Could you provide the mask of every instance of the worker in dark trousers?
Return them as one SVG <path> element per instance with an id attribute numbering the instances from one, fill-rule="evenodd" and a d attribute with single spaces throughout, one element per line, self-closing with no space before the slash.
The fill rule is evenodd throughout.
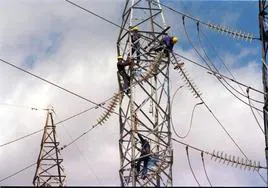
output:
<path id="1" fill-rule="evenodd" d="M 142 137 L 143 136 L 138 133 L 138 136 L 141 142 L 141 150 L 140 159 L 139 157 L 136 167 L 137 173 L 138 175 L 140 171 L 140 167 L 142 161 L 143 162 L 142 179 L 145 179 L 147 171 L 147 168 L 150 157 L 150 146 L 149 142 Z"/>
<path id="2" fill-rule="evenodd" d="M 172 52 L 174 45 L 175 44 L 177 43 L 178 39 L 177 37 L 173 36 L 168 36 L 168 35 L 164 37 L 160 42 L 159 46 L 154 49 L 150 49 L 153 50 L 155 50 L 157 52 L 162 51 L 164 48 L 164 51 L 165 57 L 169 57 L 169 53 Z"/>
<path id="3" fill-rule="evenodd" d="M 141 36 L 140 36 L 139 32 L 139 28 L 136 26 L 137 27 L 133 27 L 131 30 L 131 35 L 132 47 L 132 51 L 131 49 L 132 57 L 135 52 L 136 52 L 137 62 L 138 65 L 140 61 L 140 44 L 139 40 Z"/>
<path id="4" fill-rule="evenodd" d="M 128 94 L 130 90 L 130 77 L 126 72 L 125 67 L 128 66 L 132 66 L 133 64 L 133 60 L 128 57 L 126 61 L 125 60 L 124 61 L 122 56 L 118 56 L 117 59 L 118 59 L 117 64 L 118 72 L 122 77 L 124 82 L 123 89 Z"/>

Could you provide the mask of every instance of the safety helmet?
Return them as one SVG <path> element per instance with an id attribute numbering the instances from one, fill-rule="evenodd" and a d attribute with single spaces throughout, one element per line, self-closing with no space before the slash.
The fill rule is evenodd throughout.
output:
<path id="1" fill-rule="evenodd" d="M 123 56 L 119 55 L 117 58 L 119 61 L 119 59 L 123 59 Z"/>
<path id="2" fill-rule="evenodd" d="M 131 31 L 138 31 L 140 29 L 136 26 L 132 28 Z"/>
<path id="3" fill-rule="evenodd" d="M 178 40 L 178 38 L 174 36 L 172 38 L 172 43 L 175 44 Z"/>

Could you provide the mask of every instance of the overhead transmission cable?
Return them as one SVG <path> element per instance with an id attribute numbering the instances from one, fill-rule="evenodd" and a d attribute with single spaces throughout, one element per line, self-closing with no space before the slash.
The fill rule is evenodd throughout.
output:
<path id="1" fill-rule="evenodd" d="M 85 159 L 88 164 L 89 168 L 88 168 L 90 171 L 95 177 L 99 185 L 101 185 L 101 182 L 99 178 L 92 168 L 91 167 L 89 160 L 83 153 L 78 145 L 78 144 L 75 143 L 75 145 L 81 156 Z M 65 131 L 71 140 L 73 140 L 73 139 L 67 128 L 63 125 Z"/>
<path id="2" fill-rule="evenodd" d="M 76 4 L 71 1 L 67 0 L 63 0 L 66 1 L 71 4 L 89 13 L 102 19 L 107 22 L 112 24 L 113 25 L 123 29 L 127 31 L 128 30 L 111 21 L 85 8 L 81 7 L 81 6 Z M 220 74 L 219 75 L 219 76 L 223 77 L 236 83 L 245 87 L 249 87 L 249 86 L 246 85 L 240 82 L 237 82 L 237 81 L 230 78 L 224 75 Z M 205 69 L 209 70 L 208 68 L 189 59 L 180 55 L 175 53 L 176 55 L 181 57 L 201 67 Z M 251 87 L 250 88 L 253 90 L 260 93 L 264 95 L 265 94 L 264 92 Z M 217 73 L 213 71 L 212 73 L 216 74 Z M 159 3 L 153 0 L 151 1 L 154 1 L 155 3 Z M 181 15 L 185 15 L 187 14 L 183 14 Z M 195 21 L 199 21 L 201 20 L 197 20 Z"/>
<path id="3" fill-rule="evenodd" d="M 191 130 L 193 117 L 195 109 L 197 106 L 203 104 L 201 101 L 200 103 L 196 103 L 193 108 L 191 115 L 190 123 L 189 128 L 185 135 L 183 136 L 179 135 L 176 130 L 174 125 L 172 115 L 171 118 L 171 122 L 172 128 L 176 136 L 180 138 L 184 138 L 183 139 L 187 137 L 189 134 Z M 172 98 L 171 101 L 171 105 L 170 110 L 172 113 L 173 107 L 173 102 L 175 97 L 177 93 L 184 85 L 183 85 L 179 87 L 178 87 L 174 93 Z"/>
<path id="4" fill-rule="evenodd" d="M 40 129 L 31 133 L 18 138 L 7 142 L 3 144 L 0 144 L 0 148 L 2 147 L 10 144 L 21 140 L 36 134 L 41 132 L 45 129 Z M 76 117 L 89 111 L 95 108 L 96 108 L 97 104 L 96 106 L 92 107 L 82 111 L 83 112 L 80 112 L 69 117 L 54 124 L 56 125 L 60 124 Z"/>
<path id="5" fill-rule="evenodd" d="M 208 177 L 205 165 L 204 158 L 203 156 L 204 152 L 201 152 L 201 156 L 203 167 L 206 177 L 206 178 L 212 188 L 212 184 L 209 177 Z"/>
<path id="6" fill-rule="evenodd" d="M 186 29 L 184 18 L 185 17 L 182 17 L 183 21 L 183 25 L 185 33 L 187 37 L 187 39 L 191 45 L 194 49 L 195 51 L 198 55 L 203 60 L 210 70 L 211 71 L 213 71 L 209 64 L 207 62 L 197 49 L 196 49 L 194 45 L 190 39 L 188 33 Z M 236 95 L 227 87 L 226 86 L 220 79 L 221 78 L 219 78 L 215 75 L 220 83 L 236 98 L 245 104 L 249 106 L 250 105 L 241 99 Z M 255 107 L 253 107 L 253 108 L 262 112 L 263 111 Z M 218 72 L 217 68 L 216 71 L 217 72 Z"/>
<path id="7" fill-rule="evenodd" d="M 207 27 L 216 29 L 218 31 L 227 32 L 229 34 L 233 35 L 234 37 L 238 36 L 239 39 L 240 37 L 247 40 L 248 39 L 256 40 L 260 40 L 260 38 L 253 37 L 253 34 L 251 34 L 251 37 L 249 32 L 248 35 L 236 32 L 231 31 L 227 28 L 224 28 L 221 26 L 220 25 L 218 26 L 215 24 L 206 23 L 198 18 L 193 17 L 182 12 L 174 9 L 171 7 L 164 4 L 160 2 L 158 2 L 154 0 L 150 0 L 151 1 L 164 7 L 176 13 L 186 17 L 190 19 L 201 23 L 202 24 L 207 26 Z"/>
<path id="8" fill-rule="evenodd" d="M 202 30 L 201 31 L 201 28 L 199 32 L 205 37 L 208 42 L 208 43 L 212 49 L 213 49 L 216 54 L 216 55 L 223 64 L 226 69 L 230 74 L 234 80 L 236 80 L 234 76 L 228 67 L 224 62 L 217 52 L 214 46 L 210 43 L 208 38 Z M 243 91 L 243 92 L 246 96 L 246 92 L 242 89 L 241 85 L 238 85 L 241 91 Z M 258 115 L 263 119 L 263 118 L 259 111 L 257 111 Z M 252 100 L 250 97 L 249 100 L 251 99 Z"/>
<path id="9" fill-rule="evenodd" d="M 250 108 L 253 115 L 260 129 L 263 133 L 264 135 L 264 132 L 260 125 L 260 124 L 257 119 L 253 110 L 254 106 L 250 102 L 250 100 L 254 100 L 253 101 L 262 103 L 264 103 L 257 100 L 255 100 L 249 97 L 249 92 L 247 95 L 242 93 L 238 91 L 233 87 L 223 78 L 223 79 L 227 85 L 228 85 L 234 90 L 243 96 L 248 98 L 248 101 L 249 103 L 246 103 Z M 197 28 L 198 32 L 198 36 L 200 45 L 203 50 L 204 53 L 208 60 L 212 65 L 217 72 L 219 73 L 219 71 L 210 59 L 203 46 L 201 42 L 200 36 L 199 33 L 199 28 Z M 223 83 L 219 80 L 222 85 L 224 85 L 225 88 L 227 88 Z M 236 94 L 234 94 L 231 92 L 234 96 Z M 247 91 L 249 90 L 247 87 Z M 234 76 L 233 77 L 235 80 Z M 198 25 L 197 27 L 199 27 Z M 230 91 L 229 89 L 228 91 Z"/>
<path id="10" fill-rule="evenodd" d="M 248 159 L 246 155 L 239 145 L 236 142 L 228 132 L 222 124 L 215 115 L 210 109 L 204 101 L 200 95 L 199 97 L 204 104 L 213 116 L 217 121 L 221 127 L 222 127 L 225 132 L 237 147 L 244 156 L 247 160 Z M 186 30 L 184 19 L 184 17 L 182 17 L 183 21 L 183 25 L 184 27 L 185 33 L 189 42 L 193 47 L 199 56 L 202 58 L 209 68 L 210 70 L 211 68 L 203 57 L 194 46 L 190 39 Z M 262 175 L 258 172 L 259 175 L 264 182 L 267 183 L 267 180 L 264 179 Z"/>
<path id="11" fill-rule="evenodd" d="M 186 151 L 188 163 L 192 174 L 195 180 L 199 187 L 200 187 L 200 184 L 196 177 L 191 165 L 190 161 L 189 156 L 188 146 L 186 146 Z"/>

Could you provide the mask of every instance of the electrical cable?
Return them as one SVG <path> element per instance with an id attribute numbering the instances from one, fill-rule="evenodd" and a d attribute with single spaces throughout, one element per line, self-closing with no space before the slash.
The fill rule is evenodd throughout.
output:
<path id="1" fill-rule="evenodd" d="M 210 43 L 208 38 L 202 30 L 201 29 L 197 31 L 200 31 L 201 34 L 202 32 L 202 34 L 206 39 L 207 40 L 209 45 L 210 45 L 211 49 L 213 49 L 213 50 L 216 54 L 216 55 L 222 63 L 226 69 L 235 81 L 236 79 L 228 67 L 224 62 L 217 52 L 217 51 L 214 46 Z M 241 85 L 238 84 L 239 87 L 242 92 L 246 95 L 246 92 L 242 89 Z M 257 111 L 258 115 L 263 119 L 263 118 L 259 111 Z"/>
<path id="2" fill-rule="evenodd" d="M 29 137 L 38 133 L 42 132 L 45 129 L 42 129 L 35 131 L 29 134 L 23 136 L 16 139 L 12 140 L 0 145 L 0 149 L 2 147 L 10 144 L 21 140 L 25 138 Z M 69 120 L 76 117 L 89 111 L 97 107 L 95 106 L 90 108 L 89 108 L 83 111 L 73 115 L 67 118 L 56 123 L 54 124 L 56 125 L 60 124 Z"/>
<path id="3" fill-rule="evenodd" d="M 204 104 L 213 116 L 215 119 L 219 124 L 225 132 L 233 142 L 240 151 L 244 156 L 247 160 L 248 159 L 246 155 L 241 148 L 232 137 L 225 128 L 215 115 L 210 109 L 204 101 L 200 95 L 199 97 Z M 191 42 L 191 40 L 189 38 L 188 34 L 187 34 L 184 22 L 184 17 L 182 17 L 183 21 L 184 28 L 189 42 Z M 258 173 L 259 175 L 263 181 L 267 184 L 267 182 L 262 176 L 258 171 Z M 197 50 L 195 48 L 193 44 L 191 43 L 196 52 L 199 54 Z M 210 69 L 212 68 L 206 63 Z M 202 55 L 201 58 L 203 59 Z"/>
<path id="4" fill-rule="evenodd" d="M 9 106 L 21 108 L 27 108 L 32 110 L 36 110 L 34 111 L 39 110 L 48 110 L 44 108 L 39 108 L 25 105 L 21 105 L 8 103 L 0 103 L 0 105 Z"/>
<path id="5" fill-rule="evenodd" d="M 189 157 L 188 146 L 186 146 L 186 150 L 188 162 L 191 172 L 195 180 L 199 187 L 200 187 L 200 183 L 198 181 L 192 168 L 191 165 Z"/>
<path id="6" fill-rule="evenodd" d="M 213 64 L 212 62 L 205 51 L 201 41 L 200 34 L 201 32 L 208 42 L 209 40 L 208 38 L 204 33 L 203 31 L 202 33 L 201 30 L 198 25 L 197 27 L 198 27 L 197 29 L 199 41 L 200 45 L 204 52 L 207 58 L 211 64 Z M 232 79 L 236 80 L 236 79 L 228 67 L 224 62 L 220 56 L 218 54 L 212 44 L 209 43 L 211 47 L 214 51 L 216 54 L 216 55 L 224 66 L 225 68 L 231 76 L 232 78 Z M 238 85 L 241 91 L 245 93 L 243 94 L 228 84 L 229 83 L 225 81 L 229 86 L 241 95 L 247 98 L 246 92 L 242 89 L 240 85 Z M 261 101 L 251 98 L 252 101 L 263 104 L 265 103 L 262 101 Z M 219 70 L 216 69 L 217 73 L 219 73 Z M 215 68 L 215 65 L 214 66 Z"/>
<path id="7" fill-rule="evenodd" d="M 185 34 L 187 37 L 187 39 L 191 45 L 194 49 L 195 51 L 198 55 L 205 63 L 208 67 L 210 71 L 213 71 L 209 64 L 207 62 L 204 58 L 195 47 L 191 40 L 190 39 L 186 29 L 185 24 L 184 17 L 182 17 L 183 21 L 184 30 Z M 217 77 L 218 81 L 230 92 L 233 96 L 242 102 L 247 105 L 250 105 L 248 104 L 233 93 L 229 88 L 225 86 L 221 80 Z M 263 111 L 255 107 L 252 107 L 255 109 L 262 112 Z M 215 67 L 214 68 L 217 70 Z"/>
<path id="8" fill-rule="evenodd" d="M 75 143 L 75 145 L 81 156 L 87 161 L 89 168 L 90 172 L 94 175 L 99 185 L 101 185 L 101 182 L 99 178 L 91 167 L 90 163 L 88 159 L 83 153 L 78 145 Z M 64 128 L 67 134 L 71 139 L 72 141 L 73 139 L 71 135 L 65 126 L 63 125 Z"/>
<path id="9" fill-rule="evenodd" d="M 253 115 L 260 129 L 265 136 L 265 133 L 258 120 L 251 106 L 250 104 L 250 107 L 250 108 Z M 248 99 L 249 105 L 250 103 L 251 105 L 249 94 L 249 87 L 247 90 Z"/>
<path id="10" fill-rule="evenodd" d="M 264 135 L 264 132 L 259 123 L 252 108 L 253 108 L 257 109 L 252 105 L 251 106 L 250 100 L 252 100 L 256 102 L 260 102 L 256 100 L 255 100 L 251 98 L 250 98 L 248 94 L 246 95 L 240 92 L 233 87 L 223 78 L 223 79 L 227 85 L 237 92 L 241 95 L 248 98 L 249 103 L 244 102 L 243 100 L 238 97 L 225 86 L 223 82 L 218 79 L 223 86 L 237 98 L 241 101 L 249 106 L 257 123 L 259 127 L 263 133 Z M 201 42 L 200 36 L 199 33 L 199 27 L 197 23 L 197 27 L 199 42 L 201 47 L 204 53 L 208 60 L 212 65 L 216 71 L 218 74 L 219 72 L 219 70 L 217 68 L 210 59 L 203 46 Z M 203 59 L 207 65 L 208 65 L 208 64 L 204 58 Z M 247 87 L 247 91 L 249 90 Z M 259 103 L 264 103 L 262 102 L 261 102 Z M 200 54 L 199 55 L 200 57 Z M 234 76 L 233 77 L 234 79 Z"/>
<path id="11" fill-rule="evenodd" d="M 176 136 L 183 139 L 187 137 L 189 134 L 192 126 L 192 122 L 194 113 L 196 106 L 203 104 L 203 102 L 199 102 L 201 103 L 196 103 L 193 108 L 191 115 L 190 123 L 189 128 L 187 132 L 184 136 L 180 136 L 177 132 L 174 126 L 172 115 L 171 118 L 170 117 L 171 121 L 172 128 Z M 176 93 L 185 85 L 178 87 L 174 93 L 171 101 L 170 113 L 172 113 L 173 105 L 173 103 Z"/>
<path id="12" fill-rule="evenodd" d="M 202 164 L 203 164 L 204 172 L 205 172 L 206 178 L 212 188 L 212 184 L 207 174 L 207 172 L 205 166 L 203 154 L 205 152 L 201 152 Z"/>
<path id="13" fill-rule="evenodd" d="M 152 1 L 157 4 L 159 4 L 164 7 L 176 13 L 186 17 L 197 22 L 199 22 L 204 25 L 205 25 L 210 28 L 211 28 L 211 25 L 217 25 L 215 24 L 211 24 L 205 23 L 205 22 L 200 20 L 200 19 L 193 17 L 182 12 L 174 9 L 171 7 L 159 2 L 157 2 L 154 0 L 146 0 L 148 1 Z M 261 40 L 260 38 L 252 37 L 252 40 Z M 252 36 L 254 36 L 253 33 Z"/>
<path id="14" fill-rule="evenodd" d="M 219 76 L 229 80 L 242 86 L 247 88 L 249 87 L 250 89 L 263 95 L 266 95 L 266 93 L 257 89 L 253 88 L 254 87 L 249 86 L 237 81 L 222 74 L 219 74 L 214 71 L 212 71 L 207 67 L 201 64 L 197 63 L 197 62 L 186 57 L 175 52 L 173 52 L 175 56 L 179 57 L 186 60 L 191 63 L 209 71 L 211 71 L 207 73 L 210 74 L 217 75 Z"/>
<path id="15" fill-rule="evenodd" d="M 10 175 L 2 179 L 0 179 L 0 183 L 18 174 L 32 167 L 36 164 L 36 163 L 37 162 L 33 163 L 18 171 L 14 173 L 13 173 Z"/>

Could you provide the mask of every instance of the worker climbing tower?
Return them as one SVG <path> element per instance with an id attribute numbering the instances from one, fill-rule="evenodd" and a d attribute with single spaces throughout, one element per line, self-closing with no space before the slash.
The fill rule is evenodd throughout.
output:
<path id="1" fill-rule="evenodd" d="M 64 186 L 65 184 L 66 177 L 64 174 L 63 164 L 62 166 L 63 159 L 60 156 L 60 151 L 58 147 L 60 143 L 56 141 L 56 133 L 55 126 L 53 121 L 52 110 L 48 110 L 46 119 L 46 123 L 44 129 L 39 156 L 37 161 L 37 165 L 35 175 L 33 181 L 33 185 L 36 186 Z"/>
<path id="2" fill-rule="evenodd" d="M 122 91 L 119 105 L 120 140 L 119 138 L 120 166 L 119 174 L 122 186 L 172 186 L 172 172 L 173 154 L 171 141 L 170 120 L 170 99 L 169 76 L 169 57 L 164 54 L 161 50 L 156 52 L 156 48 L 163 37 L 169 29 L 166 25 L 162 9 L 158 0 L 126 0 L 122 16 L 122 24 L 117 43 L 117 55 L 122 56 L 126 60 L 128 56 L 134 59 L 134 65 L 127 70 L 127 74 L 130 75 L 130 92 L 125 92 L 123 86 L 123 79 L 118 72 L 119 89 Z M 143 163 L 141 163 L 139 174 L 136 167 L 141 155 L 141 146 L 138 133 L 146 140 L 150 143 L 150 159 L 147 166 L 147 174 L 143 169 Z M 134 41 L 131 36 L 135 31 L 139 33 L 139 39 Z"/>

